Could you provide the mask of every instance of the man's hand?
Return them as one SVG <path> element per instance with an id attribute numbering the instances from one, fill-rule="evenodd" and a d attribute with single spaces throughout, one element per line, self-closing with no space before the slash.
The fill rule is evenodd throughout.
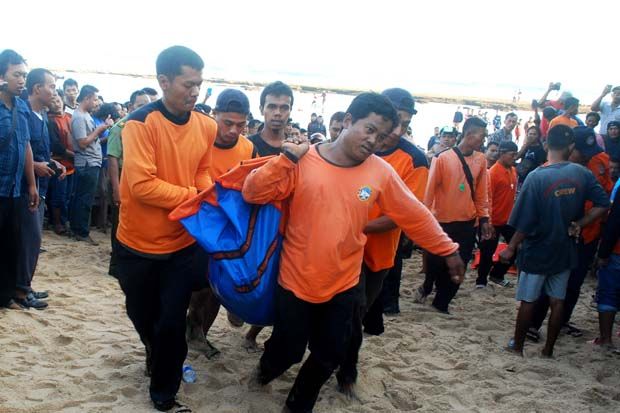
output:
<path id="1" fill-rule="evenodd" d="M 33 162 L 35 175 L 39 177 L 50 177 L 54 175 L 54 170 L 49 167 L 47 162 Z"/>
<path id="2" fill-rule="evenodd" d="M 465 266 L 460 256 L 457 252 L 451 255 L 445 257 L 446 263 L 450 277 L 453 283 L 457 284 L 461 284 L 464 279 L 465 270 Z"/>
<path id="3" fill-rule="evenodd" d="M 288 152 L 296 157 L 300 159 L 308 152 L 309 148 L 309 143 L 307 139 L 301 138 L 286 138 L 282 145 L 282 152 Z"/>
<path id="4" fill-rule="evenodd" d="M 113 189 L 112 192 L 113 201 L 115 206 L 118 207 L 120 206 L 120 201 L 121 203 L 120 196 L 120 191 L 117 189 Z"/>
<path id="5" fill-rule="evenodd" d="M 612 85 L 606 85 L 601 94 L 603 97 L 610 93 L 612 90 Z"/>
<path id="6" fill-rule="evenodd" d="M 65 179 L 66 175 L 66 171 L 67 173 L 65 166 L 55 160 L 52 159 L 51 162 L 53 162 L 56 166 L 60 174 L 58 177 L 59 180 L 61 180 Z"/>
<path id="7" fill-rule="evenodd" d="M 37 188 L 35 185 L 33 185 L 28 187 L 28 197 L 29 201 L 28 208 L 31 212 L 34 212 L 38 210 L 40 200 Z"/>
<path id="8" fill-rule="evenodd" d="M 513 259 L 515 254 L 515 251 L 509 244 L 504 250 L 499 253 L 499 257 L 500 261 L 501 262 L 505 264 L 509 264 L 512 259 Z"/>
<path id="9" fill-rule="evenodd" d="M 481 225 L 481 232 L 482 240 L 489 240 L 494 238 L 495 236 L 495 232 L 494 228 L 490 223 L 486 222 L 482 224 Z"/>
<path id="10" fill-rule="evenodd" d="M 568 230 L 568 235 L 571 237 L 578 239 L 581 234 L 581 227 L 578 223 L 573 221 L 574 222 L 571 222 L 569 227 Z"/>

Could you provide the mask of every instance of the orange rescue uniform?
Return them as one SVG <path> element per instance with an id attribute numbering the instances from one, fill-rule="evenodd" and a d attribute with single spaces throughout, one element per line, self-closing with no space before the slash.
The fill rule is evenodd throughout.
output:
<path id="1" fill-rule="evenodd" d="M 220 145 L 215 141 L 212 152 L 212 162 L 209 171 L 211 177 L 218 178 L 229 171 L 240 163 L 240 161 L 255 158 L 257 155 L 255 148 L 252 142 L 242 135 L 240 135 L 236 143 L 231 146 Z"/>
<path id="2" fill-rule="evenodd" d="M 490 193 L 489 201 L 491 208 L 491 223 L 495 226 L 503 226 L 507 224 L 509 217 L 514 205 L 517 187 L 517 177 L 516 168 L 512 167 L 508 169 L 498 163 L 489 169 Z"/>
<path id="3" fill-rule="evenodd" d="M 611 179 L 609 168 L 609 154 L 602 152 L 591 158 L 586 167 L 592 172 L 599 183 L 608 194 L 611 194 L 614 184 Z M 587 226 L 582 229 L 582 236 L 585 244 L 588 244 L 600 238 L 603 219 L 602 217 L 597 219 Z M 592 201 L 586 201 L 585 206 L 585 214 L 593 207 Z"/>

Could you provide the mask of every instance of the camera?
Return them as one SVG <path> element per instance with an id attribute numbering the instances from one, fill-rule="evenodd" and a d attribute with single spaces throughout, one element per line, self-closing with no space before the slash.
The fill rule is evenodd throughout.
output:
<path id="1" fill-rule="evenodd" d="M 55 162 L 51 161 L 48 163 L 48 167 L 54 171 L 54 176 L 56 176 L 60 175 L 61 171 L 60 168 L 58 168 Z"/>
<path id="2" fill-rule="evenodd" d="M 561 82 L 556 82 L 556 84 L 555 82 L 551 88 L 551 90 L 554 90 L 559 91 L 561 88 Z"/>
<path id="3" fill-rule="evenodd" d="M 536 109 L 539 108 L 539 104 L 537 100 L 535 99 L 533 99 L 531 103 L 531 107 L 532 109 Z"/>

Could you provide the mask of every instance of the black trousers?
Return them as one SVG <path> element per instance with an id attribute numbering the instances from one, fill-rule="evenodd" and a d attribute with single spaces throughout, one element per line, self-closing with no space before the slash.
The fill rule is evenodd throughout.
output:
<path id="1" fill-rule="evenodd" d="M 423 287 L 425 295 L 431 294 L 434 283 L 437 288 L 437 292 L 433 301 L 432 305 L 436 308 L 441 311 L 447 312 L 449 304 L 456 294 L 460 286 L 451 280 L 444 257 L 428 253 L 427 256 L 427 270 Z M 439 223 L 448 236 L 455 242 L 459 244 L 459 253 L 466 267 L 471 258 L 475 239 L 475 221 L 467 221 L 463 222 Z"/>
<path id="2" fill-rule="evenodd" d="M 5 307 L 13 297 L 16 288 L 17 254 L 17 247 L 20 241 L 20 234 L 17 216 L 16 205 L 16 199 L 7 197 L 0 197 L 0 262 L 3 262 L 0 266 L 0 306 Z"/>
<path id="3" fill-rule="evenodd" d="M 18 221 L 20 235 L 17 250 L 16 279 L 16 287 L 21 290 L 27 293 L 31 291 L 31 284 L 37 265 L 40 253 L 42 238 L 42 229 L 45 204 L 45 200 L 41 198 L 41 202 L 37 211 L 33 212 L 28 209 L 29 201 L 28 193 L 23 195 L 15 200 L 16 206 L 16 214 Z"/>
<path id="4" fill-rule="evenodd" d="M 153 401 L 163 402 L 173 399 L 178 391 L 181 380 L 183 363 L 187 354 L 187 346 L 185 338 L 185 319 L 192 291 L 200 278 L 206 275 L 207 254 L 196 244 L 159 259 L 148 258 L 138 255 L 119 244 L 117 249 L 118 277 L 119 283 L 126 296 L 126 307 L 127 313 L 146 348 L 151 353 L 151 371 L 150 396 Z"/>
<path id="5" fill-rule="evenodd" d="M 358 298 L 354 308 L 352 323 L 352 329 L 345 357 L 337 374 L 337 379 L 340 384 L 348 384 L 356 382 L 357 376 L 357 366 L 359 358 L 359 353 L 363 340 L 363 320 L 367 313 L 368 309 L 372 307 L 381 293 L 384 279 L 387 275 L 389 270 L 387 269 L 376 272 L 372 272 L 364 263 L 360 276 L 360 282 L 357 287 Z"/>
<path id="6" fill-rule="evenodd" d="M 477 285 L 487 285 L 487 278 L 490 274 L 491 278 L 503 280 L 508 270 L 513 264 L 515 259 L 513 258 L 509 264 L 505 264 L 500 262 L 493 263 L 493 256 L 499 243 L 499 236 L 502 235 L 508 244 L 515 232 L 514 228 L 508 225 L 504 225 L 502 226 L 494 226 L 496 237 L 489 240 L 481 240 L 479 245 L 480 251 L 480 262 L 478 268 L 478 276 L 476 282 Z"/>
<path id="7" fill-rule="evenodd" d="M 298 298 L 290 291 L 284 289 L 278 285 L 276 292 L 276 315 L 272 334 L 265 344 L 265 351 L 260 359 L 259 370 L 259 381 L 265 385 L 282 374 L 294 364 L 301 362 L 308 344 L 311 352 L 308 358 L 301 368 L 286 401 L 286 405 L 294 412 L 311 412 L 316 402 L 321 388 L 344 358 L 351 331 L 354 308 L 358 298 L 358 291 L 355 287 L 340 293 L 327 302 L 316 304 L 307 302 Z"/>
<path id="8" fill-rule="evenodd" d="M 112 250 L 110 258 L 108 274 L 112 276 L 116 277 L 118 272 L 117 255 L 117 251 L 119 247 L 119 244 L 116 238 L 116 234 L 118 226 L 119 220 L 119 207 L 112 202 L 111 203 L 111 221 L 112 225 L 111 230 L 111 248 Z"/>
<path id="9" fill-rule="evenodd" d="M 394 260 L 394 266 L 388 270 L 387 274 L 384 280 L 381 292 L 374 302 L 369 306 L 363 319 L 364 333 L 375 335 L 381 335 L 384 331 L 384 326 L 383 313 L 388 311 L 399 312 L 399 294 L 401 278 L 403 258 L 397 254 Z"/>
<path id="10" fill-rule="evenodd" d="M 587 275 L 589 268 L 595 257 L 598 245 L 598 239 L 588 244 L 579 243 L 578 248 L 578 260 L 577 267 L 571 271 L 567 286 L 566 295 L 564 302 L 563 313 L 563 324 L 567 324 L 570 320 L 575 307 L 579 299 L 581 288 Z M 546 294 L 542 293 L 540 298 L 536 302 L 534 316 L 532 322 L 532 328 L 540 329 L 546 317 L 550 305 L 549 298 Z"/>

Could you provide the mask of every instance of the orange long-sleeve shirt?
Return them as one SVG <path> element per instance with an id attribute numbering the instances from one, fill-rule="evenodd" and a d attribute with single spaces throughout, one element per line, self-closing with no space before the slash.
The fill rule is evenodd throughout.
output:
<path id="1" fill-rule="evenodd" d="M 426 205 L 440 223 L 460 222 L 489 217 L 488 184 L 488 174 L 485 157 L 482 153 L 474 151 L 471 155 L 463 157 L 470 169 L 473 176 L 474 190 L 474 200 L 472 200 L 471 191 L 460 161 L 454 150 L 450 149 L 439 154 L 431 163 L 424 201 Z"/>
<path id="2" fill-rule="evenodd" d="M 166 254 L 180 250 L 195 242 L 193 238 L 185 231 L 180 223 L 167 220 L 168 213 L 186 200 L 212 184 L 212 180 L 208 172 L 211 162 L 212 147 L 215 139 L 217 128 L 215 121 L 199 112 L 191 112 L 186 119 L 180 119 L 168 112 L 160 100 L 152 103 L 131 114 L 123 130 L 124 162 L 120 185 L 121 202 L 119 227 L 117 233 L 118 240 L 123 244 L 137 251 L 149 254 Z"/>
<path id="3" fill-rule="evenodd" d="M 228 147 L 220 145 L 216 142 L 213 147 L 212 154 L 212 162 L 209 171 L 212 178 L 218 178 L 240 163 L 240 161 L 254 158 L 257 154 L 254 146 L 252 142 L 242 135 L 240 135 L 236 143 L 232 146 Z"/>
<path id="4" fill-rule="evenodd" d="M 498 162 L 494 166 L 489 169 L 490 194 L 489 199 L 489 205 L 491 212 L 491 223 L 496 226 L 502 226 L 507 224 L 509 218 L 513 208 L 515 200 L 517 188 L 517 173 L 515 167 L 506 168 Z"/>
<path id="5" fill-rule="evenodd" d="M 321 157 L 320 152 L 323 143 L 311 147 L 308 153 L 296 164 L 283 155 L 276 157 L 250 174 L 245 181 L 242 193 L 247 202 L 262 204 L 289 198 L 290 215 L 286 226 L 281 257 L 279 282 L 282 287 L 291 291 L 300 299 L 314 303 L 328 302 L 333 296 L 358 284 L 366 237 L 363 232 L 372 206 L 376 201 L 383 213 L 392 219 L 416 243 L 435 254 L 443 256 L 451 254 L 458 249 L 458 245 L 451 241 L 421 202 L 416 199 L 390 165 L 374 155 L 359 165 L 352 167 L 337 167 Z"/>
<path id="6" fill-rule="evenodd" d="M 401 138 L 398 144 L 393 150 L 376 154 L 390 164 L 412 193 L 421 201 L 424 196 L 428 174 L 428 163 L 425 154 L 404 138 Z M 364 261 L 371 271 L 375 272 L 392 267 L 398 246 L 401 230 L 399 228 L 381 233 L 368 234 L 364 254 Z M 369 220 L 375 219 L 383 215 L 379 206 L 375 204 L 370 212 Z"/>

